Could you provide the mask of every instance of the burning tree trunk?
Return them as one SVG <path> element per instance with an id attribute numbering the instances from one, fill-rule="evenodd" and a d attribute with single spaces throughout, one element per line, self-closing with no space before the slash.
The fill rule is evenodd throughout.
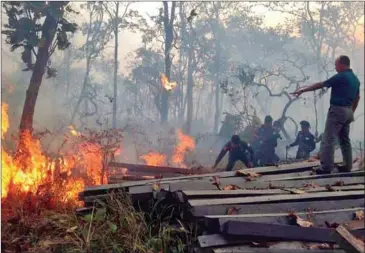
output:
<path id="1" fill-rule="evenodd" d="M 173 36 L 173 24 L 175 17 L 176 2 L 172 2 L 170 14 L 170 18 L 169 15 L 168 4 L 165 0 L 163 3 L 164 9 L 164 16 L 163 21 L 164 21 L 165 43 L 164 55 L 165 57 L 165 74 L 168 80 L 170 80 L 171 76 L 171 63 L 172 65 L 170 53 L 172 48 Z M 168 119 L 168 100 L 169 94 L 167 90 L 162 88 L 161 101 L 160 114 L 161 118 L 161 122 L 166 122 Z"/>
<path id="2" fill-rule="evenodd" d="M 32 133 L 33 129 L 33 120 L 34 112 L 39 91 L 46 68 L 50 53 L 49 52 L 53 40 L 55 36 L 58 23 L 54 16 L 49 14 L 46 18 L 43 25 L 42 30 L 42 34 L 41 41 L 44 41 L 43 45 L 39 47 L 37 56 L 33 71 L 28 89 L 27 89 L 25 101 L 21 118 L 19 130 L 19 136 L 20 140 L 19 145 L 20 150 L 24 145 L 24 141 L 22 137 L 22 133 L 26 131 Z"/>

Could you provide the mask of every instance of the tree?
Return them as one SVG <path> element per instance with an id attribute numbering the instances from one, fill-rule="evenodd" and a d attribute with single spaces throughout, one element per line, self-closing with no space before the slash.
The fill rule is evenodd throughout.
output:
<path id="1" fill-rule="evenodd" d="M 125 19 L 128 14 L 127 12 L 130 5 L 130 3 L 124 4 L 120 2 L 108 2 L 104 3 L 104 7 L 108 14 L 111 22 L 111 25 L 114 36 L 114 61 L 113 84 L 113 99 L 112 122 L 112 127 L 116 129 L 117 99 L 117 90 L 118 92 L 117 86 L 118 78 L 117 80 L 118 72 L 118 50 L 119 44 L 118 40 L 119 36 L 119 29 L 127 26 L 128 22 L 125 21 Z M 120 7 L 124 9 L 120 17 Z"/>
<path id="2" fill-rule="evenodd" d="M 66 20 L 67 13 L 76 13 L 69 4 L 69 2 L 62 1 L 52 2 L 4 2 L 3 7 L 8 18 L 8 24 L 5 24 L 2 33 L 6 35 L 6 43 L 11 44 L 11 51 L 18 49 L 23 49 L 22 58 L 27 67 L 24 71 L 32 70 L 32 73 L 24 104 L 19 130 L 20 135 L 19 150 L 24 147 L 22 135 L 26 131 L 33 132 L 33 120 L 34 112 L 39 90 L 41 85 L 44 73 L 47 71 L 48 77 L 55 76 L 56 72 L 50 66 L 50 58 L 52 54 L 56 49 L 63 50 L 69 47 L 70 43 L 68 39 L 68 35 L 73 33 L 77 30 L 77 25 Z M 35 62 L 33 65 L 33 57 L 35 57 Z"/>
<path id="3" fill-rule="evenodd" d="M 111 31 L 109 26 L 107 22 L 105 22 L 104 11 L 101 4 L 96 2 L 87 2 L 86 7 L 89 13 L 89 18 L 88 23 L 83 25 L 81 29 L 84 35 L 86 35 L 86 42 L 80 49 L 81 54 L 80 57 L 86 59 L 86 69 L 82 85 L 81 91 L 71 116 L 70 124 L 73 124 L 75 119 L 76 114 L 79 113 L 81 103 L 85 101 L 85 116 L 93 114 L 88 112 L 88 101 L 94 105 L 96 111 L 97 107 L 95 103 L 92 102 L 93 93 L 92 91 L 93 89 L 89 81 L 91 67 L 96 58 L 99 57 L 102 51 L 105 47 L 110 38 Z"/>
<path id="4" fill-rule="evenodd" d="M 354 34 L 364 14 L 364 6 L 362 2 L 327 2 L 300 2 L 296 3 L 272 2 L 267 5 L 270 10 L 281 12 L 289 17 L 286 23 L 296 27 L 301 39 L 303 39 L 309 48 L 316 66 L 315 77 L 317 82 L 329 77 L 330 72 L 332 72 L 335 59 L 340 52 L 345 51 L 354 46 Z M 324 128 L 325 116 L 323 99 L 318 99 L 319 105 L 319 113 L 321 121 L 320 124 Z M 324 89 L 316 94 L 314 99 L 320 98 L 326 93 L 327 89 Z"/>
<path id="5" fill-rule="evenodd" d="M 170 12 L 169 11 L 168 1 L 163 1 L 163 24 L 165 37 L 164 46 L 164 53 L 165 71 L 165 75 L 170 82 L 171 76 L 171 64 L 172 66 L 171 53 L 172 45 L 174 37 L 173 30 L 173 26 L 175 18 L 176 2 L 172 2 Z M 169 92 L 163 88 L 161 98 L 161 122 L 166 122 L 168 119 L 168 113 L 169 109 L 168 102 Z"/>

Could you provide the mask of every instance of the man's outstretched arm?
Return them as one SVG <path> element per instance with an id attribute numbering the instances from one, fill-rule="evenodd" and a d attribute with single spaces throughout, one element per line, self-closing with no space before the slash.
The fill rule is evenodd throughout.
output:
<path id="1" fill-rule="evenodd" d="M 226 154 L 228 151 L 228 149 L 225 145 L 222 150 L 220 152 L 217 158 L 213 167 L 213 168 L 217 168 L 216 167 L 220 162 L 222 159 Z"/>
<path id="2" fill-rule="evenodd" d="M 298 96 L 305 92 L 313 91 L 324 88 L 325 87 L 329 88 L 332 87 L 342 80 L 342 76 L 339 74 L 337 74 L 335 75 L 323 82 L 319 82 L 312 85 L 308 87 L 300 89 L 290 94 Z"/>
<path id="3" fill-rule="evenodd" d="M 322 82 L 318 82 L 320 83 L 316 83 L 308 87 L 301 89 L 298 90 L 292 93 L 289 93 L 293 95 L 299 96 L 303 93 L 311 91 L 314 91 L 320 89 L 324 87 L 324 83 Z"/>

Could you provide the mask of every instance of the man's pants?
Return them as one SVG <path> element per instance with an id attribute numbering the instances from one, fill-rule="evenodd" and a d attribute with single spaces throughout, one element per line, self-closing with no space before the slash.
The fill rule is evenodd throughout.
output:
<path id="1" fill-rule="evenodd" d="M 343 158 L 343 162 L 347 171 L 351 171 L 352 167 L 352 151 L 351 142 L 349 136 L 350 128 L 350 124 L 354 119 L 353 112 L 351 107 L 336 106 L 331 105 L 328 112 L 325 129 L 323 137 L 321 144 L 321 157 L 320 155 L 322 170 L 331 171 L 334 167 L 335 138 L 337 137 L 341 148 Z"/>
<path id="2" fill-rule="evenodd" d="M 248 169 L 250 167 L 249 160 L 245 155 L 242 155 L 238 157 L 229 157 L 229 159 L 228 163 L 226 167 L 226 171 L 232 171 L 233 168 L 236 162 L 237 161 L 239 160 L 243 162 Z"/>
<path id="3" fill-rule="evenodd" d="M 300 160 L 303 159 L 304 159 L 304 160 L 309 158 L 310 157 L 310 153 L 303 150 L 298 149 L 296 156 L 296 159 Z"/>
<path id="4" fill-rule="evenodd" d="M 268 148 L 261 148 L 257 153 L 257 157 L 256 155 L 257 161 L 256 159 L 257 166 L 272 166 L 278 163 L 280 159 L 276 154 L 275 151 L 275 147 L 273 147 Z"/>

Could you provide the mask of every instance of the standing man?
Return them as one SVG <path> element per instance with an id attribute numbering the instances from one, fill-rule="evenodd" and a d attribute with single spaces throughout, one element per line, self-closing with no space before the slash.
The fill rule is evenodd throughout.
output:
<path id="1" fill-rule="evenodd" d="M 341 171 L 351 171 L 352 167 L 352 151 L 351 142 L 349 136 L 350 128 L 350 124 L 354 119 L 354 113 L 360 99 L 360 82 L 350 67 L 350 60 L 348 56 L 340 55 L 335 62 L 335 67 L 337 74 L 325 81 L 314 84 L 306 88 L 300 89 L 290 94 L 298 96 L 305 92 L 314 91 L 323 87 L 332 88 L 331 92 L 330 105 L 327 117 L 324 134 L 321 145 L 321 154 L 320 158 L 321 162 L 321 168 L 317 170 L 317 174 L 325 174 L 330 173 L 334 167 L 334 150 L 335 138 L 338 137 L 342 153 L 344 165 L 341 169 Z"/>
<path id="2" fill-rule="evenodd" d="M 295 146 L 299 146 L 298 149 L 296 156 L 296 159 L 308 159 L 310 155 L 310 153 L 314 150 L 316 146 L 315 139 L 314 135 L 310 132 L 310 123 L 307 121 L 301 121 L 300 123 L 301 127 L 301 131 L 298 134 L 296 138 L 295 142 L 287 146 L 287 150 L 288 149 Z"/>
<path id="3" fill-rule="evenodd" d="M 279 160 L 278 156 L 275 153 L 275 149 L 277 146 L 277 140 L 282 138 L 276 128 L 273 127 L 273 118 L 269 115 L 265 117 L 264 124 L 257 130 L 256 137 L 259 145 L 255 162 L 255 167 L 257 163 L 260 166 L 268 166 L 277 164 Z"/>
<path id="4" fill-rule="evenodd" d="M 240 140 L 240 137 L 237 135 L 233 135 L 230 142 L 227 143 L 223 148 L 217 158 L 213 167 L 214 168 L 215 168 L 226 154 L 228 151 L 229 153 L 229 160 L 226 169 L 226 171 L 231 171 L 235 165 L 236 161 L 240 160 L 245 164 L 247 168 L 249 168 L 253 167 L 252 161 L 251 161 L 254 157 L 254 153 L 252 148 L 245 142 Z M 250 155 L 250 157 L 247 156 L 246 151 L 248 151 Z"/>

